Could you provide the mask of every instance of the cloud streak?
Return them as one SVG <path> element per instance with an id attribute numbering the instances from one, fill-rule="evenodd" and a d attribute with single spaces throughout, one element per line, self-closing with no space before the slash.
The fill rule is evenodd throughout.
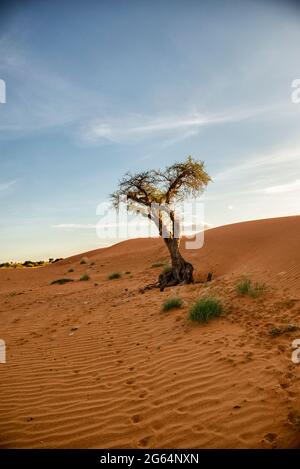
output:
<path id="1" fill-rule="evenodd" d="M 270 194 L 282 193 L 289 192 L 297 190 L 300 190 L 300 179 L 297 180 L 286 184 L 285 184 L 274 186 L 269 187 L 265 189 L 265 193 Z"/>
<path id="2" fill-rule="evenodd" d="M 68 223 L 70 224 L 62 223 L 64 224 L 59 224 L 53 225 L 50 227 L 57 229 L 88 229 L 86 230 L 92 229 L 96 229 L 97 225 L 95 224 L 88 224 L 72 223 Z"/>
<path id="3" fill-rule="evenodd" d="M 4 192 L 6 191 L 16 184 L 17 180 L 11 180 L 13 181 L 4 182 L 0 183 L 0 192 Z"/>
<path id="4" fill-rule="evenodd" d="M 238 178 L 244 174 L 249 174 L 250 171 L 255 171 L 261 168 L 266 169 L 266 167 L 277 167 L 284 164 L 291 163 L 296 163 L 296 165 L 299 165 L 300 159 L 300 143 L 293 146 L 285 146 L 279 149 L 272 151 L 267 154 L 248 156 L 246 162 L 241 164 L 236 165 L 229 168 L 216 174 L 213 179 L 218 182 L 224 181 L 236 178 Z"/>
<path id="5" fill-rule="evenodd" d="M 234 122 L 239 122 L 267 112 L 271 109 L 259 107 L 245 111 L 234 111 L 227 113 L 223 113 L 205 114 L 197 112 L 189 114 L 181 115 L 176 114 L 159 117 L 152 117 L 140 116 L 132 118 L 128 117 L 120 121 L 107 121 L 98 119 L 90 122 L 81 128 L 81 135 L 84 140 L 91 143 L 96 143 L 100 141 L 106 141 L 116 143 L 121 143 L 140 140 L 157 135 L 183 133 L 183 139 L 195 134 L 204 126 L 216 125 Z M 174 140 L 175 142 L 181 137 L 177 136 Z M 173 138 L 168 141 L 172 142 Z"/>

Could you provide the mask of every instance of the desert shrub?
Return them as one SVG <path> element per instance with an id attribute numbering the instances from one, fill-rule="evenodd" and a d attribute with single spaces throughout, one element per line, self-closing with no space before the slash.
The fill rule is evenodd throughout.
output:
<path id="1" fill-rule="evenodd" d="M 69 268 L 68 271 L 68 273 L 74 272 L 74 268 Z"/>
<path id="2" fill-rule="evenodd" d="M 121 278 L 121 273 L 117 272 L 114 272 L 112 273 L 108 276 L 109 281 L 110 280 L 117 279 Z"/>
<path id="3" fill-rule="evenodd" d="M 292 324 L 288 324 L 287 326 L 279 327 L 272 327 L 270 331 L 269 332 L 272 337 L 276 337 L 283 334 L 297 331 L 300 328 L 296 325 Z"/>
<path id="4" fill-rule="evenodd" d="M 26 260 L 26 261 L 22 263 L 20 262 L 8 262 L 2 263 L 0 264 L 0 268 L 4 267 L 5 268 L 19 268 L 24 267 L 28 268 L 44 266 L 47 262 L 43 260 L 37 261 Z"/>
<path id="5" fill-rule="evenodd" d="M 86 273 L 84 274 L 80 277 L 80 281 L 88 281 L 90 278 L 90 276 Z"/>
<path id="6" fill-rule="evenodd" d="M 236 286 L 236 288 L 237 292 L 241 295 L 244 295 L 249 294 L 251 287 L 251 280 L 246 278 L 241 280 L 240 280 Z"/>
<path id="7" fill-rule="evenodd" d="M 62 278 L 55 280 L 50 283 L 53 284 L 59 284 L 61 285 L 69 282 L 73 282 L 74 280 L 70 278 Z"/>
<path id="8" fill-rule="evenodd" d="M 87 264 L 88 262 L 88 258 L 84 257 L 80 260 L 80 264 Z"/>
<path id="9" fill-rule="evenodd" d="M 127 275 L 132 273 L 130 271 L 126 271 L 125 274 L 127 274 Z"/>
<path id="10" fill-rule="evenodd" d="M 190 309 L 189 314 L 189 318 L 194 321 L 202 322 L 206 322 L 213 318 L 222 315 L 223 309 L 221 302 L 217 299 L 212 297 L 205 297 L 200 299 L 194 303 Z"/>
<path id="11" fill-rule="evenodd" d="M 183 301 L 178 297 L 173 297 L 168 299 L 163 303 L 162 307 L 163 311 L 168 311 L 172 309 L 174 309 L 182 307 L 183 303 Z"/>
<path id="12" fill-rule="evenodd" d="M 252 297 L 255 298 L 263 294 L 266 288 L 265 284 L 257 282 L 253 284 L 251 280 L 247 278 L 245 278 L 240 280 L 236 287 L 236 289 L 239 295 L 247 295 Z"/>
<path id="13" fill-rule="evenodd" d="M 253 286 L 252 291 L 251 289 L 250 296 L 251 296 L 255 298 L 265 293 L 266 289 L 266 285 L 263 283 L 256 282 Z"/>
<path id="14" fill-rule="evenodd" d="M 36 264 L 32 261 L 28 260 L 26 261 L 22 264 L 24 267 L 32 267 Z"/>

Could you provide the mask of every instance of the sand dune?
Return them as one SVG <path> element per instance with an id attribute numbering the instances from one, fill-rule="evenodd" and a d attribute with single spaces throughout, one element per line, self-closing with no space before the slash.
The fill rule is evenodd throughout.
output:
<path id="1" fill-rule="evenodd" d="M 197 284 L 168 288 L 163 292 L 151 290 L 141 294 L 138 289 L 156 280 L 160 268 L 152 268 L 152 264 L 169 260 L 161 239 L 130 240 L 111 247 L 72 257 L 58 263 L 35 269 L 0 269 L 0 305 L 1 337 L 7 343 L 7 364 L 0 364 L 0 448 L 145 448 L 149 447 L 242 448 L 300 447 L 300 403 L 299 392 L 300 366 L 291 362 L 291 341 L 300 337 L 300 329 L 288 332 L 288 325 L 300 326 L 300 216 L 234 224 L 206 231 L 203 249 L 183 251 L 184 255 L 195 264 Z M 205 325 L 191 323 L 187 317 L 189 306 L 198 298 L 208 294 L 218 296 L 224 305 L 225 315 Z M 234 286 L 242 275 L 267 284 L 266 292 L 257 298 L 239 297 Z M 184 300 L 184 308 L 168 312 L 161 312 L 162 301 L 175 294 Z M 87 282 L 76 281 L 63 285 L 50 285 L 51 281 L 61 277 L 79 278 L 86 271 L 92 278 Z M 122 279 L 107 280 L 107 276 L 114 271 L 122 272 Z M 274 327 L 287 332 L 274 336 L 270 333 Z M 213 282 L 203 282 L 208 272 L 213 272 Z M 88 257 L 88 264 L 79 264 L 83 255 Z"/>

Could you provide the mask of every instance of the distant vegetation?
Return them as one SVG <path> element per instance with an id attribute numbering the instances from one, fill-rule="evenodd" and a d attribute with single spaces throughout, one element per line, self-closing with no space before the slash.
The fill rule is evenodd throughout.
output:
<path id="1" fill-rule="evenodd" d="M 80 277 L 80 281 L 87 281 L 91 278 L 90 277 L 89 275 L 85 273 L 86 274 L 84 274 Z"/>
<path id="2" fill-rule="evenodd" d="M 51 282 L 51 286 L 53 284 L 57 284 L 61 285 L 69 282 L 73 282 L 74 280 L 75 279 L 67 278 L 62 278 L 55 280 Z"/>
<path id="3" fill-rule="evenodd" d="M 50 264 L 55 263 L 63 259 L 64 258 L 58 258 L 54 259 L 50 257 L 48 261 L 42 261 L 44 260 L 39 261 L 35 261 L 27 260 L 26 261 L 22 263 L 18 262 L 8 262 L 0 263 L 0 268 L 24 268 L 38 267 Z"/>
<path id="4" fill-rule="evenodd" d="M 87 264 L 88 262 L 88 258 L 87 257 L 83 257 L 80 261 L 80 264 Z"/>
<path id="5" fill-rule="evenodd" d="M 115 273 L 111 273 L 107 278 L 110 280 L 117 279 L 121 278 L 121 273 L 117 272 L 113 272 Z"/>
<path id="6" fill-rule="evenodd" d="M 262 283 L 258 283 L 258 282 L 254 283 L 249 279 L 248 278 L 244 278 L 237 284 L 236 289 L 239 295 L 247 295 L 252 297 L 255 298 L 259 296 L 264 293 L 266 289 L 266 285 Z"/>
<path id="7" fill-rule="evenodd" d="M 173 297 L 168 299 L 164 302 L 162 307 L 163 311 L 168 311 L 172 309 L 181 308 L 183 304 L 183 301 L 178 297 Z"/>
<path id="8" fill-rule="evenodd" d="M 198 300 L 190 309 L 189 314 L 189 318 L 194 321 L 202 322 L 206 322 L 215 317 L 220 316 L 223 312 L 223 308 L 221 303 L 218 299 L 211 297 L 205 297 Z"/>

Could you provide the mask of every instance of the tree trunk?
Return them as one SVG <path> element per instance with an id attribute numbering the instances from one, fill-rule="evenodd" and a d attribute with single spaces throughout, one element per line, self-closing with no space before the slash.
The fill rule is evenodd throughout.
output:
<path id="1" fill-rule="evenodd" d="M 183 258 L 179 251 L 179 246 L 180 240 L 172 238 L 164 238 L 164 241 L 169 251 L 172 263 L 171 268 L 159 275 L 159 285 L 161 290 L 168 286 L 173 286 L 179 284 L 188 284 L 193 282 L 193 266 Z"/>

